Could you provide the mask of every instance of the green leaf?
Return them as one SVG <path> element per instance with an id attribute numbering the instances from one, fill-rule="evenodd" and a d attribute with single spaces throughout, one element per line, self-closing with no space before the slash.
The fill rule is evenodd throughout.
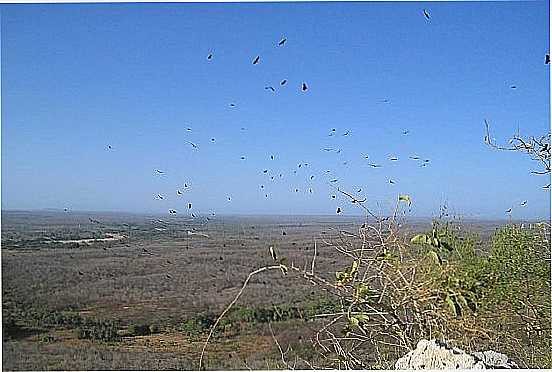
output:
<path id="1" fill-rule="evenodd" d="M 424 234 L 418 234 L 411 239 L 410 242 L 414 244 L 431 244 L 431 239 L 428 235 Z"/>
<path id="2" fill-rule="evenodd" d="M 402 201 L 406 202 L 410 207 L 412 203 L 412 200 L 410 196 L 408 195 L 399 195 L 399 199 L 398 197 L 399 202 Z"/>
<path id="3" fill-rule="evenodd" d="M 434 251 L 432 250 L 428 252 L 428 254 L 437 264 L 442 265 L 442 260 L 438 254 Z"/>

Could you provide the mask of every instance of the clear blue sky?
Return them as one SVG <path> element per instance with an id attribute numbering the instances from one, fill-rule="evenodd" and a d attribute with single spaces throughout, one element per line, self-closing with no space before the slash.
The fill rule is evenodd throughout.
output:
<path id="1" fill-rule="evenodd" d="M 190 201 L 196 213 L 334 214 L 338 205 L 349 215 L 358 210 L 342 198 L 332 199 L 328 179 L 337 178 L 339 187 L 367 197 L 370 209 L 387 212 L 399 193 L 410 194 L 413 199 L 412 216 L 434 216 L 443 201 L 458 215 L 489 218 L 506 217 L 505 210 L 512 207 L 514 218 L 547 217 L 550 213 L 550 193 L 541 189 L 550 180 L 529 173 L 535 163 L 520 154 L 493 151 L 483 144 L 485 118 L 490 121 L 496 140 L 506 139 L 519 127 L 522 134 L 542 134 L 550 130 L 549 66 L 544 66 L 544 56 L 549 51 L 548 2 L 513 2 L 181 4 L 135 4 L 1 5 L 2 150 L 2 209 L 68 208 L 72 210 L 167 212 L 170 207 L 184 214 Z M 432 160 L 425 168 L 408 156 Z M 275 46 L 284 35 L 288 39 L 284 47 Z M 301 93 L 301 82 L 306 81 L 310 90 Z M 425 19 L 421 10 L 429 9 L 431 21 Z M 326 148 L 342 149 L 340 153 L 322 151 Z M 258 65 L 251 64 L 256 54 L 261 57 Z M 276 93 L 264 89 L 268 84 L 276 87 Z M 370 168 L 369 162 L 381 164 L 382 168 Z M 327 136 L 334 127 L 337 135 Z M 198 144 L 195 150 L 187 141 Z"/>

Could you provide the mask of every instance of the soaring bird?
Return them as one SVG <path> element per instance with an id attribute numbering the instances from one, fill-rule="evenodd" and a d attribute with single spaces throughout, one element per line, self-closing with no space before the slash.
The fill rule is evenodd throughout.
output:
<path id="1" fill-rule="evenodd" d="M 424 17 L 428 20 L 430 20 L 430 15 L 428 10 L 426 9 L 424 9 L 423 12 Z"/>
<path id="2" fill-rule="evenodd" d="M 307 91 L 308 88 L 306 83 L 304 81 L 302 84 L 302 90 L 303 92 Z"/>
<path id="3" fill-rule="evenodd" d="M 409 134 L 409 130 L 406 130 L 401 133 L 404 135 L 408 135 Z"/>
<path id="4" fill-rule="evenodd" d="M 213 56 L 213 55 L 212 53 L 208 54 L 207 59 L 207 60 L 211 60 Z"/>
<path id="5" fill-rule="evenodd" d="M 418 160 L 421 159 L 417 156 L 410 156 L 409 158 L 413 160 Z"/>
<path id="6" fill-rule="evenodd" d="M 161 200 L 165 199 L 164 198 L 162 195 L 158 194 L 157 197 L 158 198 Z"/>
<path id="7" fill-rule="evenodd" d="M 182 195 L 182 192 L 179 190 L 177 190 L 177 195 Z"/>
<path id="8" fill-rule="evenodd" d="M 545 56 L 545 64 L 550 64 L 550 56 L 551 55 L 547 54 Z"/>
<path id="9" fill-rule="evenodd" d="M 275 88 L 271 86 L 267 86 L 263 89 L 268 90 L 272 90 L 270 91 L 275 92 Z"/>
<path id="10" fill-rule="evenodd" d="M 256 56 L 252 63 L 254 64 L 252 65 L 255 65 L 259 63 L 260 57 L 261 56 Z"/>
<path id="11" fill-rule="evenodd" d="M 350 131 L 347 131 L 342 135 L 345 136 L 349 135 Z"/>
<path id="12" fill-rule="evenodd" d="M 245 156 L 241 156 L 241 160 L 245 160 Z"/>
<path id="13" fill-rule="evenodd" d="M 330 182 L 334 183 L 338 181 L 338 179 L 334 179 L 330 180 Z"/>
<path id="14" fill-rule="evenodd" d="M 278 46 L 284 46 L 284 45 L 287 40 L 287 38 L 283 37 L 285 38 L 282 38 L 278 44 Z"/>
<path id="15" fill-rule="evenodd" d="M 169 209 L 169 214 L 176 214 L 177 212 L 177 211 L 173 209 Z"/>
<path id="16" fill-rule="evenodd" d="M 197 147 L 199 146 L 194 143 L 190 141 L 186 141 L 194 148 L 199 148 Z"/>
<path id="17" fill-rule="evenodd" d="M 523 203 L 522 201 L 521 206 L 525 206 L 527 204 L 527 200 L 523 201 Z"/>
<path id="18" fill-rule="evenodd" d="M 235 107 L 237 106 L 233 103 L 230 103 L 229 106 L 231 107 Z"/>
<path id="19" fill-rule="evenodd" d="M 272 155 L 270 156 L 271 160 L 274 160 L 274 155 Z"/>
<path id="20" fill-rule="evenodd" d="M 517 86 L 515 85 L 511 85 L 510 88 L 513 89 L 517 89 Z"/>
<path id="21" fill-rule="evenodd" d="M 266 169 L 262 171 L 264 172 L 262 173 L 267 173 L 269 171 Z"/>
<path id="22" fill-rule="evenodd" d="M 506 210 L 506 213 L 511 213 L 512 212 L 512 208 L 508 208 L 510 209 Z"/>
<path id="23" fill-rule="evenodd" d="M 281 86 L 285 85 L 287 82 L 286 78 L 285 80 L 284 78 L 280 83 Z"/>
<path id="24" fill-rule="evenodd" d="M 190 203 L 188 203 L 188 209 L 191 209 L 192 208 L 192 204 Z"/>
<path id="25" fill-rule="evenodd" d="M 157 173 L 159 174 L 163 174 L 164 172 L 160 170 L 156 170 Z"/>
<path id="26" fill-rule="evenodd" d="M 314 175 L 311 175 L 310 178 L 310 180 L 313 180 L 314 179 Z"/>
<path id="27" fill-rule="evenodd" d="M 388 160 L 393 161 L 398 161 L 398 158 L 396 157 L 390 157 L 390 159 Z"/>
<path id="28" fill-rule="evenodd" d="M 378 168 L 382 166 L 381 165 L 375 164 L 371 164 L 373 163 L 370 164 L 368 165 L 374 168 Z"/>
<path id="29" fill-rule="evenodd" d="M 341 213 L 341 209 L 339 206 L 336 211 L 336 214 L 340 214 Z"/>
<path id="30" fill-rule="evenodd" d="M 112 146 L 111 145 L 107 145 L 108 150 L 111 150 L 112 148 Z"/>
<path id="31" fill-rule="evenodd" d="M 391 179 L 389 179 L 389 183 L 391 184 L 395 184 L 395 182 Z"/>

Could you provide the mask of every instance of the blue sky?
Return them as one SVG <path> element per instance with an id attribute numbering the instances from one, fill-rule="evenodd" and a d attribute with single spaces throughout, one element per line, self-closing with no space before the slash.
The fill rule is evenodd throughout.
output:
<path id="1" fill-rule="evenodd" d="M 464 217 L 501 218 L 511 206 L 515 218 L 545 217 L 550 215 L 550 193 L 541 189 L 550 180 L 529 173 L 537 165 L 521 154 L 494 151 L 484 145 L 484 118 L 490 121 L 495 139 L 504 141 L 519 128 L 522 134 L 542 134 L 550 130 L 549 66 L 543 65 L 549 38 L 548 2 L 467 2 L 144 4 L 1 5 L 2 149 L 2 209 L 68 208 L 72 210 L 167 212 L 170 207 L 184 214 L 190 201 L 195 213 L 334 214 L 338 205 L 349 215 L 359 210 L 339 196 L 333 200 L 329 179 L 338 179 L 336 186 L 367 198 L 367 206 L 378 212 L 389 212 L 399 193 L 412 195 L 412 216 L 434 216 L 445 201 L 453 213 Z M 408 156 L 431 160 L 426 168 Z M 421 10 L 428 9 L 432 18 L 426 21 Z M 282 37 L 288 38 L 284 47 L 275 46 Z M 302 82 L 309 84 L 307 93 L 300 90 Z M 368 163 L 381 164 L 382 168 L 371 168 Z M 277 92 L 263 89 L 270 84 Z M 259 54 L 260 64 L 251 62 Z M 342 150 L 326 152 L 323 147 Z M 187 141 L 199 145 L 196 150 Z"/>

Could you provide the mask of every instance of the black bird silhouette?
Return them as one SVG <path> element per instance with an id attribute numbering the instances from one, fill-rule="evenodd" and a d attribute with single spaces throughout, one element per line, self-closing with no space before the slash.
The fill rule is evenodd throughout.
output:
<path id="1" fill-rule="evenodd" d="M 110 150 L 113 148 L 111 147 L 113 146 L 109 145 L 106 147 Z"/>
<path id="2" fill-rule="evenodd" d="M 350 131 L 347 131 L 342 135 L 345 136 L 349 135 Z"/>
<path id="3" fill-rule="evenodd" d="M 515 85 L 511 85 L 510 88 L 513 89 L 517 89 L 517 86 Z"/>
<path id="4" fill-rule="evenodd" d="M 182 192 L 179 190 L 177 190 L 177 195 L 182 195 Z"/>
<path id="5" fill-rule="evenodd" d="M 213 56 L 213 55 L 212 53 L 208 54 L 207 59 L 207 60 L 211 60 Z"/>
<path id="6" fill-rule="evenodd" d="M 545 56 L 545 64 L 550 64 L 550 56 L 551 55 L 547 54 Z"/>
<path id="7" fill-rule="evenodd" d="M 331 195 L 331 198 L 334 199 L 336 198 L 336 195 Z"/>
<path id="8" fill-rule="evenodd" d="M 430 19 L 430 15 L 428 10 L 424 9 L 423 12 L 424 17 L 428 20 Z"/>
<path id="9" fill-rule="evenodd" d="M 394 180 L 389 179 L 389 183 L 392 184 L 396 183 L 393 181 Z"/>
<path id="10" fill-rule="evenodd" d="M 164 172 L 160 170 L 156 170 L 157 173 L 159 174 L 163 174 Z"/>
<path id="11" fill-rule="evenodd" d="M 164 198 L 162 195 L 158 194 L 157 197 L 161 200 L 165 199 Z"/>
<path id="12" fill-rule="evenodd" d="M 338 181 L 338 179 L 334 179 L 330 180 L 330 182 L 334 183 Z"/>
<path id="13" fill-rule="evenodd" d="M 245 156 L 241 156 L 241 160 L 245 160 Z"/>
<path id="14" fill-rule="evenodd" d="M 85 275 L 80 271 L 78 271 L 78 274 L 81 276 Z"/>
<path id="15" fill-rule="evenodd" d="M 332 151 L 335 149 L 331 148 L 325 148 L 322 150 L 326 151 L 330 152 L 328 151 Z"/>
<path id="16" fill-rule="evenodd" d="M 329 136 L 333 136 L 335 134 L 336 130 L 335 128 L 332 128 L 329 134 Z"/>
<path id="17" fill-rule="evenodd" d="M 275 88 L 271 86 L 267 86 L 266 85 L 265 90 L 272 90 L 270 91 L 275 92 Z"/>
<path id="18" fill-rule="evenodd" d="M 262 171 L 264 172 L 262 173 L 267 173 L 269 171 L 266 169 Z"/>
<path id="19" fill-rule="evenodd" d="M 176 214 L 177 212 L 177 211 L 173 209 L 169 209 L 169 214 Z"/>
<path id="20" fill-rule="evenodd" d="M 287 82 L 286 78 L 285 80 L 284 78 L 280 83 L 281 86 L 285 85 Z"/>
<path id="21" fill-rule="evenodd" d="M 235 107 L 237 106 L 233 103 L 230 103 L 229 106 L 231 107 Z"/>
<path id="22" fill-rule="evenodd" d="M 314 179 L 314 175 L 311 175 L 310 178 L 310 180 L 313 180 Z"/>
<path id="23" fill-rule="evenodd" d="M 415 160 L 419 160 L 420 158 L 416 156 L 410 156 L 410 159 Z"/>
<path id="24" fill-rule="evenodd" d="M 374 168 L 378 168 L 382 166 L 381 165 L 375 164 L 370 164 L 368 165 Z"/>
<path id="25" fill-rule="evenodd" d="M 549 185 L 543 186 L 543 189 L 550 189 L 551 185 L 552 184 L 547 184 Z"/>
<path id="26" fill-rule="evenodd" d="M 511 213 L 512 209 L 513 208 L 508 208 L 510 209 L 506 210 L 506 213 Z"/>
<path id="27" fill-rule="evenodd" d="M 409 130 L 406 130 L 402 132 L 404 136 L 405 135 L 408 135 L 409 134 Z"/>
<path id="28" fill-rule="evenodd" d="M 390 161 L 398 161 L 398 158 L 396 157 L 390 157 Z"/>
<path id="29" fill-rule="evenodd" d="M 228 197 L 228 201 L 232 200 L 231 199 L 231 197 Z"/>
<path id="30" fill-rule="evenodd" d="M 340 214 L 341 213 L 341 209 L 339 206 L 336 211 L 336 214 Z"/>
<path id="31" fill-rule="evenodd" d="M 190 203 L 188 203 L 188 208 L 191 209 L 192 208 L 192 204 Z"/>
<path id="32" fill-rule="evenodd" d="M 270 156 L 271 160 L 274 160 L 274 156 L 272 155 Z"/>
<path id="33" fill-rule="evenodd" d="M 284 231 L 282 231 L 282 235 L 285 236 L 288 234 Z"/>
<path id="34" fill-rule="evenodd" d="M 307 91 L 308 88 L 306 83 L 304 81 L 302 84 L 302 90 L 303 92 Z"/>
<path id="35" fill-rule="evenodd" d="M 522 201 L 521 206 L 525 206 L 527 204 L 527 200 L 523 201 L 523 203 Z"/>
<path id="36" fill-rule="evenodd" d="M 190 141 L 186 141 L 194 148 L 199 148 L 197 147 L 199 146 L 194 143 Z"/>
<path id="37" fill-rule="evenodd" d="M 287 40 L 287 38 L 283 38 L 283 40 L 282 38 L 278 44 L 278 46 L 284 46 L 284 45 Z"/>
<path id="38" fill-rule="evenodd" d="M 361 188 L 360 188 L 356 191 L 360 193 L 362 190 Z"/>
<path id="39" fill-rule="evenodd" d="M 260 59 L 260 56 L 258 56 L 253 60 L 252 64 L 253 62 L 253 65 L 259 64 L 258 63 Z"/>
<path id="40" fill-rule="evenodd" d="M 211 138 L 211 142 L 215 142 L 215 138 Z"/>

